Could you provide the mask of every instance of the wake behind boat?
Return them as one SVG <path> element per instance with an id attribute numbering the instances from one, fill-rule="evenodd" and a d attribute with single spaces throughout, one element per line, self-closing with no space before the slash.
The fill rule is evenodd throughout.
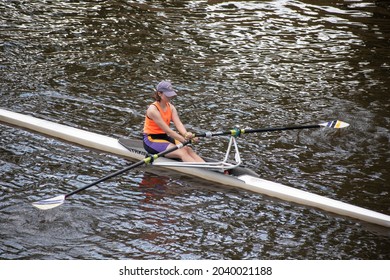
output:
<path id="1" fill-rule="evenodd" d="M 143 164 L 153 161 L 152 165 L 165 165 L 166 168 L 214 182 L 218 184 L 235 187 L 308 206 L 314 207 L 337 214 L 350 217 L 390 228 L 390 216 L 360 207 L 311 193 L 260 178 L 254 171 L 238 166 L 233 166 L 227 175 L 220 170 L 232 165 L 226 161 L 218 162 L 219 166 L 212 169 L 205 167 L 183 165 L 171 159 L 163 158 L 164 154 L 145 157 L 140 141 L 129 139 L 121 139 L 119 144 L 118 139 L 59 124 L 49 121 L 22 114 L 0 109 L 0 121 L 64 140 L 72 143 L 110 153 L 133 160 L 140 161 L 79 189 L 67 194 L 33 203 L 33 205 L 41 209 L 49 209 L 62 204 L 66 198 L 72 195 Z M 238 130 L 233 130 L 217 134 L 222 135 L 229 134 L 233 136 L 244 133 L 294 129 L 324 127 L 340 128 L 348 125 L 339 121 L 334 121 L 317 125 L 262 129 L 252 131 Z M 198 137 L 210 137 L 215 135 L 208 133 Z M 174 148 L 179 150 L 183 145 Z M 229 166 L 223 166 L 226 162 Z"/>

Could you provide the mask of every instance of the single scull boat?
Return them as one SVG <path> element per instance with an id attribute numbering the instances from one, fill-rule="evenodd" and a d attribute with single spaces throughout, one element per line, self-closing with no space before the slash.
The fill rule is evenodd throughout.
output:
<path id="1" fill-rule="evenodd" d="M 231 186 L 293 202 L 303 205 L 315 207 L 333 213 L 350 217 L 371 223 L 387 227 L 390 227 L 390 216 L 360 207 L 304 191 L 290 187 L 274 182 L 262 179 L 254 172 L 245 168 L 235 166 L 230 169 L 230 176 L 220 172 L 198 167 L 184 167 L 173 160 L 162 157 L 158 157 L 153 164 L 163 165 L 167 168 L 183 173 L 194 176 L 223 185 Z M 0 121 L 4 123 L 10 124 L 83 146 L 114 154 L 122 157 L 141 161 L 145 159 L 145 154 L 143 151 L 141 141 L 126 139 L 121 139 L 121 144 L 117 139 L 95 133 L 22 114 L 0 109 Z"/>

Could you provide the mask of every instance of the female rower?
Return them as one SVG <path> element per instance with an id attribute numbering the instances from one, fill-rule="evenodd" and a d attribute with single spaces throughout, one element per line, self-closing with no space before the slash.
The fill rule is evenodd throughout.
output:
<path id="1" fill-rule="evenodd" d="M 146 112 L 144 127 L 143 145 L 146 151 L 151 154 L 156 154 L 174 147 L 178 141 L 182 143 L 193 138 L 195 136 L 186 130 L 179 117 L 176 108 L 169 101 L 178 94 L 173 89 L 171 83 L 167 81 L 162 81 L 157 86 L 154 96 L 156 101 L 149 106 Z M 204 162 L 204 160 L 194 152 L 192 148 L 185 146 L 166 155 L 166 157 L 173 158 L 178 158 L 186 162 Z M 179 133 L 178 133 L 171 129 L 169 125 L 172 120 L 174 124 Z"/>

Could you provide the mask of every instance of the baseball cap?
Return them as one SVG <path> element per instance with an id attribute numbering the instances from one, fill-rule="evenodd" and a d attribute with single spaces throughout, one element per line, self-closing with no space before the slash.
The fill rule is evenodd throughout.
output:
<path id="1" fill-rule="evenodd" d="M 172 84 L 168 81 L 161 81 L 157 86 L 157 88 L 156 88 L 158 92 L 162 92 L 168 97 L 172 97 L 177 95 L 175 91 L 173 89 Z"/>

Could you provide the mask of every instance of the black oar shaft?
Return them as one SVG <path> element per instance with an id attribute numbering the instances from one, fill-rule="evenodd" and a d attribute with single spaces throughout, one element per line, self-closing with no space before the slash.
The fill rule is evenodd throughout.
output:
<path id="1" fill-rule="evenodd" d="M 183 143 L 178 145 L 170 149 L 164 151 L 157 154 L 152 155 L 123 169 L 117 171 L 95 181 L 82 187 L 71 192 L 65 195 L 65 199 L 66 198 L 72 195 L 80 192 L 91 187 L 109 179 L 126 172 L 141 165 L 150 163 L 154 160 L 160 157 L 162 157 L 176 150 L 181 148 L 190 143 L 190 141 L 187 141 Z"/>
<path id="2" fill-rule="evenodd" d="M 321 126 L 317 124 L 315 125 L 309 125 L 297 126 L 277 127 L 264 128 L 256 129 L 240 129 L 236 128 L 228 131 L 211 133 L 210 132 L 204 133 L 196 134 L 196 137 L 205 137 L 220 136 L 227 135 L 236 136 L 240 136 L 241 134 L 250 133 L 267 132 L 288 130 L 303 129 L 320 128 Z"/>
<path id="3" fill-rule="evenodd" d="M 280 127 L 255 129 L 245 129 L 243 133 L 250 133 L 263 132 L 282 131 L 287 130 L 306 129 L 319 128 L 322 126 L 318 125 L 306 125 L 302 126 L 294 126 Z"/>
<path id="4" fill-rule="evenodd" d="M 145 163 L 144 161 L 140 161 L 140 162 L 135 163 L 123 169 L 117 171 L 95 181 L 82 187 L 71 192 L 65 195 L 65 198 L 89 188 L 102 182 L 121 174 L 124 173 Z"/>

